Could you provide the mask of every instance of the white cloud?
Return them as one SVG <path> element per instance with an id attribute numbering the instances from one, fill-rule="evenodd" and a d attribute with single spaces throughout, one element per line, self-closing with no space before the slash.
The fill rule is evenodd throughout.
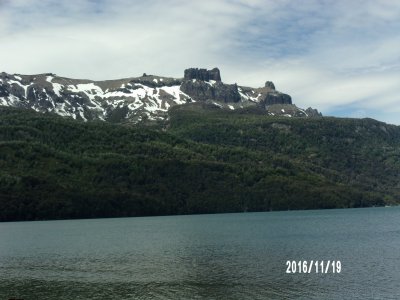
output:
<path id="1" fill-rule="evenodd" d="M 186 67 L 221 67 L 223 80 L 251 86 L 262 86 L 266 80 L 274 81 L 278 89 L 291 94 L 296 104 L 304 107 L 311 106 L 321 109 L 326 115 L 346 107 L 392 123 L 400 123 L 393 114 L 399 114 L 400 100 L 397 84 L 400 80 L 400 36 L 400 3 L 393 1 L 328 1 L 311 0 L 300 3 L 294 1 L 230 0 L 185 1 L 181 0 L 160 1 L 94 0 L 41 0 L 0 0 L 0 63 L 2 70 L 12 73 L 30 73 L 53 72 L 63 76 L 79 78 L 106 79 L 137 76 L 144 72 L 168 76 L 180 77 Z"/>
<path id="2" fill-rule="evenodd" d="M 74 5 L 70 4 L 63 8 L 68 12 L 62 21 L 51 15 L 51 11 L 45 10 L 41 7 L 33 9 L 24 21 L 25 26 L 16 28 L 11 34 L 5 33 L 0 37 L 3 42 L 0 51 L 3 68 L 10 72 L 29 73 L 43 72 L 49 69 L 65 76 L 88 77 L 96 79 L 137 75 L 142 72 L 161 73 L 165 75 L 181 76 L 185 67 L 198 65 L 210 66 L 219 64 L 219 54 L 229 48 L 230 42 L 225 35 L 241 24 L 236 17 L 240 19 L 241 9 L 214 1 L 200 2 L 171 1 L 167 3 L 158 1 L 148 2 L 147 6 L 137 2 L 132 5 L 130 1 L 117 1 L 104 4 L 106 13 L 94 15 L 88 13 L 88 8 L 77 14 L 73 9 Z M 10 16 L 20 6 L 14 5 L 4 19 Z M 16 22 L 8 21 L 9 27 Z M 67 19 L 71 11 L 75 12 Z"/>

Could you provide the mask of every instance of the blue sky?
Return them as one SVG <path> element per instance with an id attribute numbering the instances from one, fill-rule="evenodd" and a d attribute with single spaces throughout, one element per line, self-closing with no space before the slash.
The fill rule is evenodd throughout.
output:
<path id="1" fill-rule="evenodd" d="M 368 1 L 348 0 L 344 1 L 310 0 L 295 1 L 241 0 L 205 0 L 201 1 L 165 0 L 136 1 L 120 0 L 41 0 L 0 0 L 0 71 L 28 74 L 52 72 L 62 76 L 78 78 L 103 79 L 137 76 L 145 73 L 177 77 L 183 76 L 183 70 L 188 67 L 220 67 L 224 82 L 256 87 L 261 86 L 268 80 L 272 80 L 278 89 L 291 95 L 295 104 L 305 108 L 311 106 L 320 110 L 325 115 L 360 117 L 369 117 L 395 124 L 400 124 L 400 1 Z"/>

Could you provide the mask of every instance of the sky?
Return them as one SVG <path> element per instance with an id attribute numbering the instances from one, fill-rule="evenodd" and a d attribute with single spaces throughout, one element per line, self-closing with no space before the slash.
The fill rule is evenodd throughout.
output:
<path id="1" fill-rule="evenodd" d="M 146 0 L 0 0 L 0 72 L 25 74 L 52 73 L 66 77 L 100 80 L 139 76 L 143 73 L 182 78 L 184 69 L 191 67 L 211 68 L 219 67 L 223 82 L 261 88 L 267 80 L 273 81 L 277 89 L 291 95 L 294 103 L 301 108 L 315 107 L 325 115 L 362 118 L 369 117 L 400 126 L 400 1 L 387 0 L 301 0 Z"/>

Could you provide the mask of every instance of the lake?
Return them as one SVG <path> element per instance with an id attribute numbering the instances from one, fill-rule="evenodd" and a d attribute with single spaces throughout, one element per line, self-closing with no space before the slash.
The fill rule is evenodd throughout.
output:
<path id="1" fill-rule="evenodd" d="M 400 207 L 376 208 L 225 214 L 154 217 L 51 221 L 0 223 L 0 299 L 18 298 L 26 299 L 400 299 Z M 308 273 L 287 273 L 287 261 L 306 261 L 309 265 L 311 260 L 321 262 L 340 261 L 341 267 L 340 273 L 333 273 L 334 266 L 326 273 L 316 273 L 314 268 Z"/>

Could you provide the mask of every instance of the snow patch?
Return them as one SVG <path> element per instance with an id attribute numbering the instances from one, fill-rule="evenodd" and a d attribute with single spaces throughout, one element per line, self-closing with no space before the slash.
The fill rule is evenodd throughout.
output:
<path id="1" fill-rule="evenodd" d="M 61 93 L 60 92 L 63 88 L 64 86 L 58 83 L 52 83 L 53 87 L 53 90 L 56 95 L 60 97 L 61 97 Z"/>
<path id="2" fill-rule="evenodd" d="M 20 103 L 20 99 L 17 97 L 13 95 L 10 95 L 9 98 L 9 105 L 10 103 L 13 107 L 14 106 L 19 103 Z"/>
<path id="3" fill-rule="evenodd" d="M 242 98 L 249 101 L 255 102 L 259 102 L 259 101 L 258 97 L 262 95 L 260 94 L 256 97 L 249 96 L 248 94 L 243 93 L 242 89 L 238 89 L 238 91 L 241 97 Z"/>
<path id="4" fill-rule="evenodd" d="M 220 104 L 216 102 L 213 102 L 213 104 L 221 108 L 222 108 L 224 107 Z"/>
<path id="5" fill-rule="evenodd" d="M 139 101 L 135 101 L 135 102 L 129 104 L 128 107 L 131 110 L 136 110 L 142 106 L 143 106 L 143 103 Z"/>
<path id="6" fill-rule="evenodd" d="M 81 92 L 85 93 L 89 98 L 91 100 L 92 100 L 99 94 L 103 94 L 103 90 L 98 86 L 93 83 L 88 83 L 86 84 L 79 84 L 75 86 L 73 85 L 68 85 L 68 90 L 71 90 L 69 91 L 77 93 Z"/>
<path id="7" fill-rule="evenodd" d="M 210 80 L 208 81 L 204 81 L 205 83 L 211 86 L 214 86 L 216 82 L 215 80 Z"/>
<path id="8" fill-rule="evenodd" d="M 4 97 L 0 97 L 0 102 L 1 100 L 0 104 L 3 106 L 8 106 L 8 103 Z"/>
<path id="9" fill-rule="evenodd" d="M 306 117 L 309 117 L 305 110 L 298 108 L 298 110 L 305 114 Z"/>
<path id="10" fill-rule="evenodd" d="M 62 116 L 70 116 L 69 112 L 68 114 L 65 108 L 65 103 L 60 103 L 62 104 L 57 105 L 55 109 L 56 113 Z"/>
<path id="11" fill-rule="evenodd" d="M 85 117 L 84 115 L 84 111 L 82 107 L 78 107 L 79 114 L 81 117 L 85 122 L 88 121 Z"/>
<path id="12" fill-rule="evenodd" d="M 175 85 L 177 86 L 172 86 L 168 87 L 166 86 L 158 89 L 162 90 L 171 95 L 174 97 L 174 102 L 177 104 L 184 104 L 186 103 L 186 99 L 190 98 L 190 97 L 181 91 L 179 85 Z"/>

